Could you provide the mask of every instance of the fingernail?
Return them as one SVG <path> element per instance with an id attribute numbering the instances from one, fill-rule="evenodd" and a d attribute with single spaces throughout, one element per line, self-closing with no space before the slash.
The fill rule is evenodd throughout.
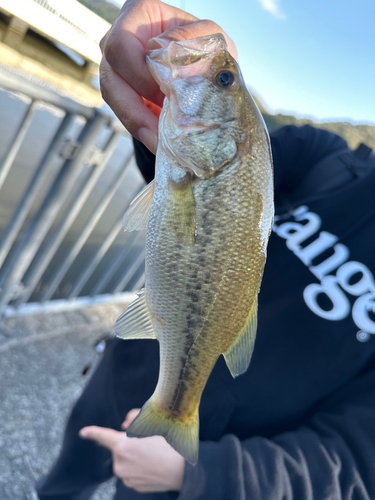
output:
<path id="1" fill-rule="evenodd" d="M 155 50 L 167 47 L 171 41 L 167 39 L 160 37 L 153 37 L 155 38 L 151 38 L 148 42 L 148 49 L 151 50 Z"/>
<path id="2" fill-rule="evenodd" d="M 79 431 L 79 436 L 83 438 L 87 438 L 88 437 L 90 433 L 89 432 L 86 428 L 84 428 Z"/>
<path id="3" fill-rule="evenodd" d="M 156 154 L 157 147 L 158 143 L 158 139 L 156 134 L 146 128 L 141 128 L 139 132 L 139 138 L 142 143 L 154 154 Z"/>

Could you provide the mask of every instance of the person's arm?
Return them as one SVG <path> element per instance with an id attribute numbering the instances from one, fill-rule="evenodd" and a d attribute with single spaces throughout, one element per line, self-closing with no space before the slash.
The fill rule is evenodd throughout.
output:
<path id="1" fill-rule="evenodd" d="M 201 442 L 199 463 L 194 467 L 187 463 L 183 485 L 178 500 L 239 500 L 247 499 L 252 500 L 369 500 L 375 498 L 375 369 L 356 379 L 329 397 L 317 410 L 306 425 L 295 430 L 272 438 L 254 437 L 241 442 L 234 435 L 225 435 L 219 443 L 209 442 Z"/>

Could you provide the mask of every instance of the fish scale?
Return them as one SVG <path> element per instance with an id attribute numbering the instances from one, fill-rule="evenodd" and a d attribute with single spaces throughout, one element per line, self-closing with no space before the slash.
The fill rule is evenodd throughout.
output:
<path id="1" fill-rule="evenodd" d="M 115 327 L 116 334 L 122 338 L 157 338 L 160 346 L 160 367 L 158 383 L 153 394 L 128 429 L 128 436 L 141 437 L 160 434 L 191 463 L 196 463 L 198 456 L 199 434 L 199 405 L 205 385 L 219 357 L 222 353 L 233 376 L 239 375 L 247 369 L 254 345 L 257 319 L 257 299 L 266 258 L 266 248 L 273 221 L 273 187 L 272 163 L 268 136 L 261 116 L 243 81 L 237 64 L 228 52 L 222 34 L 183 42 L 172 42 L 168 47 L 148 53 L 147 62 L 154 77 L 166 95 L 160 120 L 155 179 L 131 205 L 124 217 L 124 229 L 142 229 L 147 220 L 145 287 L 136 300 L 119 319 Z M 221 81 L 232 81 L 231 87 L 221 88 L 216 74 L 225 74 Z"/>

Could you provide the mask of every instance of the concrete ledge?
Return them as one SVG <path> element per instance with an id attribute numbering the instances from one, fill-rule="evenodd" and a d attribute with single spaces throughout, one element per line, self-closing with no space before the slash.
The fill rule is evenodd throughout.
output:
<path id="1" fill-rule="evenodd" d="M 47 472 L 58 454 L 65 423 L 71 407 L 80 394 L 88 378 L 82 375 L 83 368 L 90 363 L 94 365 L 100 360 L 94 348 L 96 341 L 111 332 L 113 324 L 126 307 L 126 303 L 101 305 L 72 311 L 5 318 L 1 321 L 0 332 L 0 433 L 0 482 L 1 500 L 36 499 L 33 487 L 36 479 Z M 95 500 L 110 500 L 113 496 L 113 483 L 102 487 L 95 496 Z"/>

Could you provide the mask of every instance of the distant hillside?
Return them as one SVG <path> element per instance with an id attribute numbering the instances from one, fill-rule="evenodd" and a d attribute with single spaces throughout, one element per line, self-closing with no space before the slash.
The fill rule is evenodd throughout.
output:
<path id="1" fill-rule="evenodd" d="M 365 125 L 356 125 L 346 122 L 335 122 L 317 123 L 310 119 L 299 119 L 292 115 L 285 115 L 281 114 L 273 115 L 268 112 L 264 106 L 254 94 L 252 94 L 257 105 L 263 116 L 269 132 L 273 132 L 282 126 L 289 125 L 302 126 L 307 124 L 319 128 L 329 130 L 344 138 L 352 149 L 356 148 L 360 143 L 364 143 L 375 150 L 375 126 Z M 251 89 L 248 90 L 252 93 Z"/>
<path id="2" fill-rule="evenodd" d="M 354 148 L 358 146 L 361 142 L 366 144 L 370 147 L 375 150 L 375 126 L 365 125 L 355 125 L 345 122 L 338 122 L 316 123 L 314 121 L 307 119 L 299 119 L 291 115 L 281 115 L 283 114 L 272 115 L 265 113 L 263 115 L 267 126 L 270 132 L 275 130 L 284 125 L 294 125 L 301 126 L 307 124 L 312 125 L 318 128 L 329 130 L 343 137 L 348 143 L 350 147 Z"/>
<path id="3" fill-rule="evenodd" d="M 120 8 L 110 2 L 103 0 L 77 0 L 82 4 L 110 23 L 113 24 L 120 12 Z"/>

